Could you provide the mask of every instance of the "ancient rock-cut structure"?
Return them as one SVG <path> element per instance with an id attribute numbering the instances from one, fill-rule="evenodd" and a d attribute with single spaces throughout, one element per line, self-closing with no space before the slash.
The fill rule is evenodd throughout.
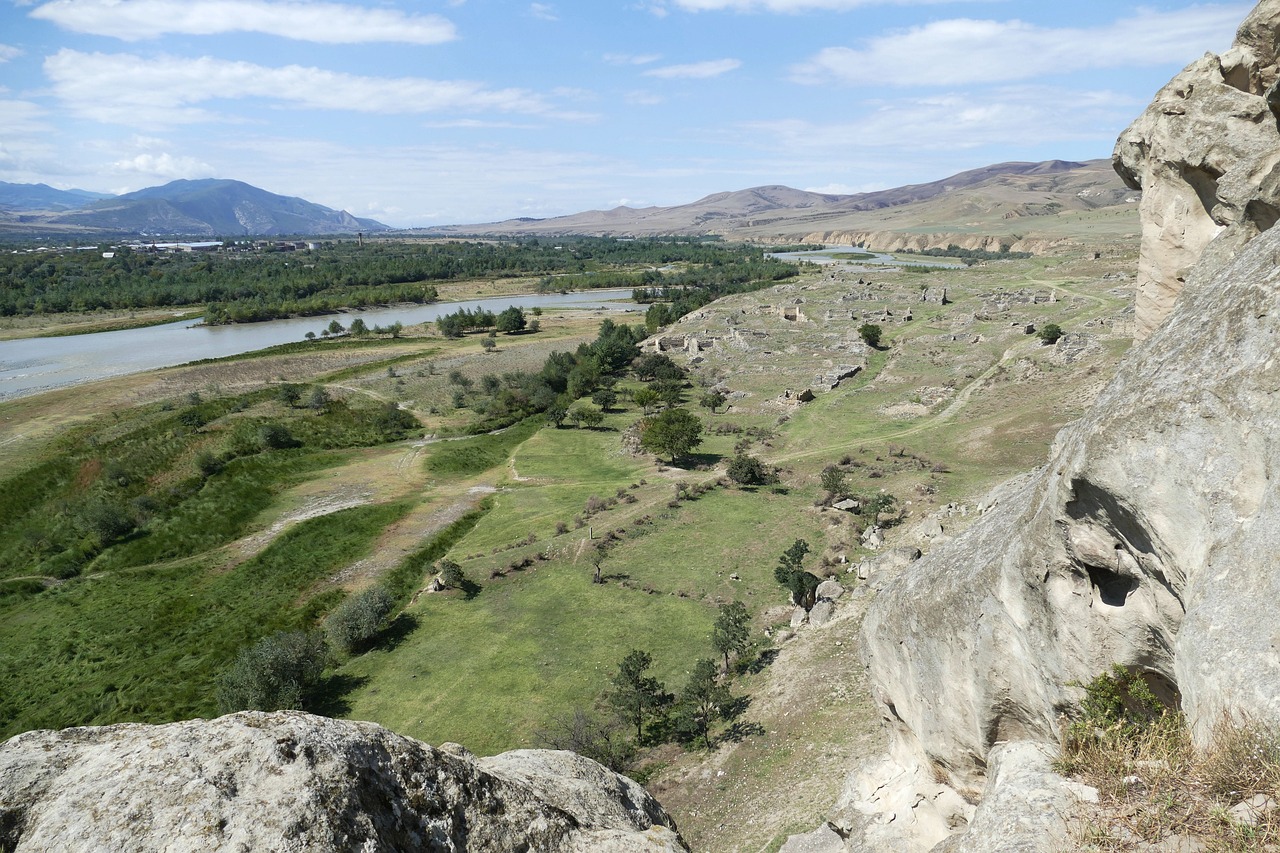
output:
<path id="1" fill-rule="evenodd" d="M 1201 747 L 1224 716 L 1280 725 L 1280 641 L 1273 610 L 1280 593 L 1280 570 L 1273 558 L 1280 544 L 1280 354 L 1280 231 L 1270 229 L 1280 208 L 1280 136 L 1277 125 L 1280 0 L 1263 0 L 1248 17 L 1231 52 L 1197 60 L 1166 87 L 1117 145 L 1117 169 L 1144 188 L 1142 266 L 1138 311 L 1145 343 L 1134 348 L 1088 414 L 1059 433 L 1045 468 L 1004 485 L 981 521 L 886 584 L 870 607 L 863 629 L 874 695 L 890 728 L 889 756 L 853 775 L 827 825 L 783 849 L 845 851 L 1052 851 L 1068 849 L 1071 814 L 1091 792 L 1052 771 L 1064 713 L 1081 697 L 1078 686 L 1117 663 L 1140 673 L 1167 702 L 1180 705 Z"/>
<path id="2" fill-rule="evenodd" d="M 1277 91 L 1277 43 L 1280 38 L 1280 22 L 1273 4 L 1262 1 L 1245 20 L 1231 49 L 1221 55 L 1207 54 L 1190 65 L 1157 93 L 1150 107 L 1119 137 L 1114 154 L 1116 169 L 1130 187 L 1143 190 L 1140 205 L 1142 233 L 1136 304 L 1137 337 L 1146 339 L 1170 311 L 1192 268 L 1206 252 L 1220 261 L 1236 253 L 1244 243 L 1271 227 L 1280 215 L 1280 95 Z"/>

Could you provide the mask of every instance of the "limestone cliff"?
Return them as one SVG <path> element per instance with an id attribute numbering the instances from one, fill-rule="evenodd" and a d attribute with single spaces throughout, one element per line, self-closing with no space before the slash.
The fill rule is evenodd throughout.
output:
<path id="1" fill-rule="evenodd" d="M 1158 92 L 1149 108 L 1119 137 L 1113 156 L 1117 171 L 1129 186 L 1143 191 L 1140 207 L 1142 229 L 1136 313 L 1138 339 L 1148 337 L 1170 311 L 1192 268 L 1205 252 L 1222 259 L 1235 253 L 1248 240 L 1273 226 L 1280 214 L 1280 94 L 1277 90 L 1277 42 L 1280 37 L 1280 5 L 1263 0 L 1243 23 L 1232 48 L 1222 55 L 1207 54 L 1190 65 Z"/>
<path id="2" fill-rule="evenodd" d="M 0 849 L 7 851 L 101 850 L 124 851 L 365 851 L 615 851 L 619 853 L 672 853 L 686 850 L 669 818 L 641 786 L 573 753 L 527 750 L 479 760 L 459 747 L 436 749 L 369 723 L 339 721 L 296 712 L 244 712 L 209 721 L 197 720 L 159 726 L 133 724 L 24 733 L 0 745 Z"/>
<path id="3" fill-rule="evenodd" d="M 1065 849 L 1073 808 L 1089 793 L 1052 772 L 1063 713 L 1080 697 L 1079 684 L 1119 663 L 1143 674 L 1156 691 L 1181 706 L 1201 746 L 1224 715 L 1280 725 L 1280 632 L 1272 614 L 1280 589 L 1280 571 L 1272 558 L 1280 544 L 1280 395 L 1280 231 L 1268 230 L 1276 218 L 1280 135 L 1268 102 L 1280 102 L 1275 88 L 1280 0 L 1264 0 L 1247 19 L 1231 52 L 1204 58 L 1179 75 L 1118 143 L 1118 168 L 1144 187 L 1143 291 L 1138 302 L 1148 339 L 1132 351 L 1088 414 L 1059 433 L 1045 468 L 1003 486 L 983 520 L 888 583 L 869 609 L 863 630 L 876 699 L 890 728 L 889 757 L 853 775 L 827 826 L 783 849 L 878 851 L 1051 851 Z"/>

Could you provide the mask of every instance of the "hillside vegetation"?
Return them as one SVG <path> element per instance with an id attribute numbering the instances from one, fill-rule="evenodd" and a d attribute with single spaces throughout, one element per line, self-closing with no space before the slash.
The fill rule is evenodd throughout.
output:
<path id="1" fill-rule="evenodd" d="M 1037 464 L 1054 432 L 1088 403 L 1127 344 L 1125 258 L 1064 258 L 1015 259 L 932 271 L 859 267 L 857 259 L 806 271 L 795 281 L 703 304 L 659 334 L 673 341 L 702 336 L 706 346 L 638 360 L 628 346 L 646 332 L 581 314 L 544 315 L 539 332 L 498 336 L 492 352 L 477 345 L 484 333 L 445 339 L 433 329 L 409 328 L 398 339 L 339 339 L 14 401 L 0 407 L 3 514 L 0 601 L 0 714 L 6 735 L 28 728 L 215 715 L 217 681 L 243 649 L 277 631 L 314 630 L 352 594 L 382 585 L 396 606 L 367 647 L 335 654 L 308 702 L 314 710 L 378 722 L 428 742 L 458 741 L 483 754 L 560 738 L 576 712 L 607 720 L 606 694 L 626 654 L 644 649 L 667 692 L 684 693 L 701 660 L 720 660 L 711 635 L 722 605 L 742 601 L 749 615 L 749 641 L 730 655 L 731 715 L 706 722 L 715 761 L 742 769 L 731 784 L 707 782 L 694 769 L 705 756 L 677 718 L 649 722 L 627 765 L 659 787 L 696 845 L 740 850 L 785 830 L 779 822 L 725 829 L 717 818 L 769 794 L 780 805 L 811 797 L 801 819 L 834 791 L 779 789 L 778 782 L 807 759 L 803 743 L 843 707 L 862 721 L 824 733 L 832 751 L 854 749 L 875 726 L 854 683 L 836 700 L 806 687 L 807 672 L 774 672 L 780 661 L 816 668 L 833 652 L 811 625 L 792 632 L 790 595 L 774 576 L 779 556 L 796 539 L 810 544 L 802 568 L 860 590 L 854 566 L 883 552 L 863 544 L 864 529 L 879 526 L 892 544 L 917 544 L 916 523 L 937 518 L 950 536 L 976 515 L 976 500 L 994 481 Z M 687 453 L 643 452 L 635 424 L 672 406 L 688 410 L 702 426 L 702 442 Z M 565 377 L 556 404 L 491 434 L 475 435 L 533 377 Z M 745 454 L 763 462 L 771 481 L 745 486 L 726 477 L 729 462 Z M 431 591 L 445 560 L 458 565 L 466 583 Z M 1048 347 L 1026 327 L 1053 322 L 1066 333 Z M 857 330 L 870 321 L 882 326 L 880 349 L 866 347 Z M 845 513 L 829 505 L 845 494 L 878 508 Z M 844 364 L 861 368 L 831 388 L 817 382 Z M 786 707 L 769 698 L 780 680 L 795 682 Z M 714 388 L 725 398 L 713 408 L 704 402 Z"/>

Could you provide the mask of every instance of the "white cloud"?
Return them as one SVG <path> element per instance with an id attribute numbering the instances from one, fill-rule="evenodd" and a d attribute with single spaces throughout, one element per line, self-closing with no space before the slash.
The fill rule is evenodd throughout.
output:
<path id="1" fill-rule="evenodd" d="M 1146 10 L 1103 26 L 1087 28 L 1045 28 L 1017 20 L 1003 21 L 963 19 L 942 20 L 866 41 L 862 48 L 829 47 L 792 69 L 792 79 L 802 83 L 888 86 L 936 86 L 943 80 L 948 86 L 1021 80 L 1088 69 L 1132 67 L 1191 61 L 1208 47 L 1226 48 L 1248 6 L 1236 5 L 1193 6 L 1172 12 Z"/>
<path id="2" fill-rule="evenodd" d="M 119 174 L 135 174 L 169 180 L 213 177 L 217 173 L 213 166 L 191 157 L 175 157 L 166 152 L 159 154 L 140 154 L 134 157 L 115 161 L 111 167 L 113 172 Z"/>
<path id="3" fill-rule="evenodd" d="M 4 44 L 0 44 L 0 63 L 7 62 L 24 54 L 22 49 L 12 46 Z"/>
<path id="4" fill-rule="evenodd" d="M 915 98 L 898 98 L 880 103 L 870 113 L 842 122 L 825 123 L 799 119 L 754 122 L 745 126 L 750 136 L 772 150 L 826 159 L 851 157 L 856 151 L 891 150 L 907 156 L 928 152 L 946 152 L 992 146 L 1013 147 L 1025 150 L 1044 145 L 1062 145 L 1069 142 L 1097 143 L 1099 149 L 1108 152 L 1117 132 L 1141 105 L 1131 98 L 1106 91 L 1082 92 L 1042 86 L 1021 86 L 977 92 L 954 92 Z M 742 127 L 729 131 L 731 138 L 743 139 Z"/>
<path id="5" fill-rule="evenodd" d="M 542 3 L 535 2 L 530 4 L 530 14 L 534 17 L 542 20 L 551 21 L 556 21 L 560 19 L 551 5 Z"/>
<path id="6" fill-rule="evenodd" d="M 623 66 L 633 65 L 634 66 L 650 64 L 661 59 L 661 54 L 641 54 L 637 55 L 631 54 L 608 53 L 603 55 L 603 60 L 609 64 Z"/>
<path id="7" fill-rule="evenodd" d="M 44 180 L 41 174 L 60 174 L 64 171 L 57 162 L 49 142 L 53 129 L 45 120 L 46 112 L 38 105 L 29 101 L 0 99 L 0 125 L 4 130 L 0 134 L 0 174 L 6 174 L 8 179 L 23 182 Z"/>
<path id="8" fill-rule="evenodd" d="M 353 75 L 297 65 L 277 67 L 205 57 L 194 59 L 171 57 L 147 59 L 127 54 L 91 54 L 65 49 L 45 59 L 44 68 L 55 95 L 76 114 L 100 121 L 146 127 L 157 127 L 227 118 L 196 106 L 217 99 L 257 98 L 300 108 L 387 114 L 415 114 L 447 111 L 543 114 L 573 119 L 585 118 L 577 114 L 554 113 L 542 97 L 523 89 L 491 89 L 474 81 L 440 81 L 416 77 L 386 78 Z"/>
<path id="9" fill-rule="evenodd" d="M 720 11 L 743 12 L 766 12 L 791 14 L 818 11 L 846 11 L 876 5 L 930 5 L 949 2 L 961 2 L 961 0 L 669 0 L 670 5 L 688 12 Z M 657 14 L 666 15 L 667 2 L 656 0 L 648 7 Z"/>
<path id="10" fill-rule="evenodd" d="M 328 2 L 272 2 L 268 0 L 54 0 L 35 9 L 29 14 L 71 31 L 134 41 L 170 34 L 207 35 L 238 32 L 257 32 L 298 40 L 325 43 L 395 42 L 430 45 L 450 41 L 458 37 L 453 23 L 437 15 L 407 15 L 396 10 L 374 9 Z"/>
<path id="11" fill-rule="evenodd" d="M 727 58 L 726 59 L 705 61 L 696 63 L 666 66 L 645 71 L 643 75 L 665 79 L 706 79 L 722 75 L 738 68 L 742 65 L 741 60 Z"/>
<path id="12" fill-rule="evenodd" d="M 654 93 L 637 90 L 625 94 L 625 99 L 628 103 L 640 106 L 655 106 L 665 102 L 664 98 Z"/>

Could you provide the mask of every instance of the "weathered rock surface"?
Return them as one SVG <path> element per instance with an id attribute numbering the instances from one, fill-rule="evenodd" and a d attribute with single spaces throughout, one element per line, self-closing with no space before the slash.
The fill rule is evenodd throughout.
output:
<path id="1" fill-rule="evenodd" d="M 974 527 L 889 579 L 871 605 L 863 627 L 874 694 L 890 729 L 889 758 L 852 776 L 829 822 L 850 850 L 1016 851 L 1023 853 L 1068 849 L 1072 808 L 1093 793 L 1054 774 L 1048 758 L 1056 748 L 1063 714 L 1081 695 L 1075 686 L 1118 664 L 1142 673 L 1158 694 L 1180 705 L 1200 746 L 1224 716 L 1280 726 L 1280 631 L 1273 615 L 1280 577 L 1274 558 L 1280 542 L 1280 368 L 1280 239 L 1269 193 L 1280 181 L 1280 138 L 1267 99 L 1280 103 L 1275 83 L 1280 34 L 1280 0 L 1265 0 L 1249 15 L 1231 52 L 1190 65 L 1122 139 L 1117 155 L 1154 197 L 1144 201 L 1144 274 L 1149 286 L 1185 277 L 1184 290 L 1144 294 L 1149 338 L 1129 355 L 1087 416 L 1059 433 L 1045 468 L 1004 485 Z"/>
<path id="2" fill-rule="evenodd" d="M 1280 35 L 1280 4 L 1265 0 L 1244 20 L 1232 49 L 1221 55 L 1208 54 L 1188 66 L 1158 93 L 1148 109 L 1120 136 L 1113 155 L 1117 171 L 1129 186 L 1143 191 L 1140 206 L 1142 233 L 1136 304 L 1136 334 L 1139 340 L 1148 337 L 1169 313 L 1192 268 L 1209 247 L 1221 258 L 1235 253 L 1246 241 L 1272 226 L 1280 215 L 1280 133 L 1277 123 L 1277 40 Z"/>
<path id="3" fill-rule="evenodd" d="M 209 721 L 196 720 L 160 726 L 131 725 L 28 732 L 0 745 L 0 847 L 7 851 L 96 850 L 129 851 L 410 851 L 685 851 L 666 813 L 637 784 L 573 753 L 527 750 L 478 760 L 459 748 L 437 749 L 372 724 L 328 719 L 297 712 L 244 712 Z"/>
<path id="4" fill-rule="evenodd" d="M 1070 682 L 1085 682 L 1115 662 L 1138 669 L 1167 697 L 1179 697 L 1197 740 L 1204 744 L 1223 713 L 1280 724 L 1280 638 L 1271 605 L 1280 595 L 1280 575 L 1269 556 L 1280 547 L 1280 482 L 1269 473 L 1280 469 L 1280 362 L 1276 355 L 1280 332 L 1280 232 L 1255 238 L 1236 261 L 1201 286 L 1189 287 L 1164 325 L 1128 358 L 1091 413 L 1060 433 L 1045 469 L 1008 485 L 981 522 L 888 583 L 869 610 L 864 629 L 877 699 L 891 724 L 894 754 L 905 785 L 921 778 L 942 778 L 954 789 L 992 797 L 992 750 L 999 743 L 1056 744 L 1060 713 L 1078 697 Z M 940 817 L 917 832 L 919 850 L 944 827 Z M 1009 849 L 1051 849 L 1062 822 L 1047 823 L 1041 846 Z"/>

